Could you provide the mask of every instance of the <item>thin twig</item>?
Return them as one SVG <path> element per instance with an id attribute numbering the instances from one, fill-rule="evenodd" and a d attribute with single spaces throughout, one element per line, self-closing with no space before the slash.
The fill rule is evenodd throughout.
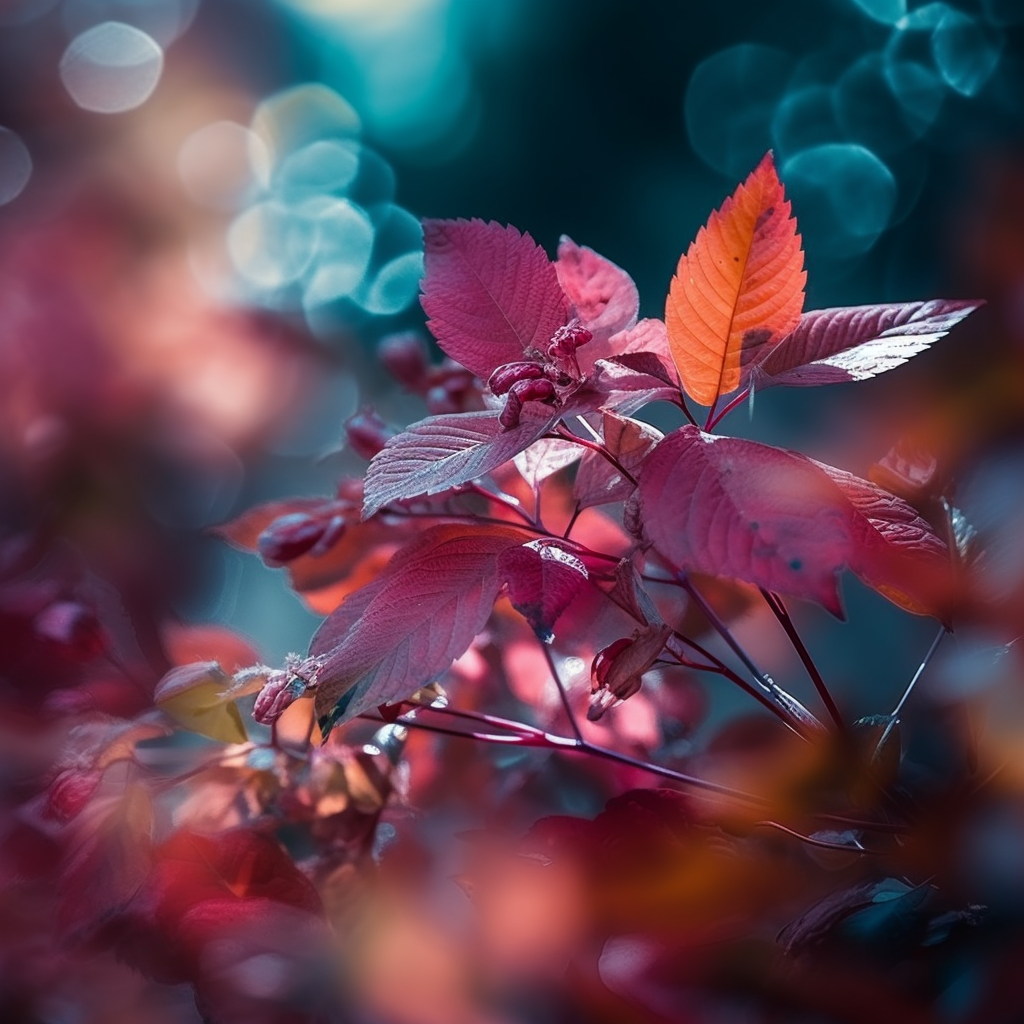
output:
<path id="1" fill-rule="evenodd" d="M 760 591 L 765 601 L 785 631 L 833 721 L 837 730 L 841 735 L 847 732 L 846 724 L 841 713 L 810 654 L 798 632 L 781 598 L 762 587 Z"/>
<path id="2" fill-rule="evenodd" d="M 806 738 L 823 730 L 821 722 L 795 698 L 777 684 L 767 673 L 760 669 L 745 650 L 736 640 L 727 626 L 704 598 L 684 574 L 678 574 L 682 586 L 701 610 L 709 622 L 752 675 L 755 681 L 787 714 L 800 733 Z"/>
<path id="3" fill-rule="evenodd" d="M 709 432 L 736 407 L 744 402 L 749 397 L 750 389 L 746 388 L 731 400 L 718 414 L 713 417 L 709 417 L 708 423 L 704 427 L 705 432 Z"/>
<path id="4" fill-rule="evenodd" d="M 560 676 L 550 647 L 541 640 L 538 640 L 548 664 L 559 693 L 563 707 L 569 720 L 570 726 L 577 741 L 581 744 L 585 743 L 581 729 L 569 699 L 568 693 Z"/>
<path id="5" fill-rule="evenodd" d="M 877 758 L 898 721 L 899 715 L 940 644 L 949 631 L 946 627 L 942 626 L 937 634 L 919 666 L 904 691 L 900 699 L 891 714 L 888 722 L 876 746 L 871 759 Z"/>

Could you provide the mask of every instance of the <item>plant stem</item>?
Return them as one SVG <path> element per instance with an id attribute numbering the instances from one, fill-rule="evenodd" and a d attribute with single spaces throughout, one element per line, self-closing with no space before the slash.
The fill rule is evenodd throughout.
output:
<path id="1" fill-rule="evenodd" d="M 890 719 L 877 743 L 872 758 L 877 757 L 898 721 L 899 715 L 940 644 L 949 631 L 946 627 L 942 626 L 938 632 L 919 666 L 904 691 L 900 699 L 891 713 Z"/>
<path id="2" fill-rule="evenodd" d="M 568 718 L 573 733 L 578 743 L 585 744 L 582 732 L 573 709 L 566 689 L 555 664 L 551 648 L 541 640 L 538 640 L 558 690 L 563 707 Z"/>
<path id="3" fill-rule="evenodd" d="M 558 439 L 576 444 L 595 452 L 604 458 L 626 479 L 636 486 L 638 480 L 627 470 L 622 465 L 608 449 L 601 444 L 582 438 L 563 427 L 562 429 L 543 435 L 547 438 Z"/>
<path id="4" fill-rule="evenodd" d="M 847 734 L 846 724 L 837 705 L 799 634 L 781 598 L 776 594 L 769 592 L 764 588 L 760 588 L 763 598 L 785 631 L 833 721 L 839 734 Z"/>
<path id="5" fill-rule="evenodd" d="M 736 396 L 715 416 L 710 416 L 704 428 L 705 432 L 709 432 L 736 407 L 744 402 L 748 397 L 750 392 L 750 388 L 745 388 Z"/>
<path id="6" fill-rule="evenodd" d="M 823 730 L 821 722 L 795 698 L 775 683 L 771 676 L 759 668 L 742 646 L 738 643 L 727 626 L 685 575 L 680 573 L 678 577 L 683 588 L 702 611 L 709 622 L 752 675 L 756 683 L 785 713 L 800 733 L 807 739 Z"/>
<path id="7" fill-rule="evenodd" d="M 703 429 L 705 432 L 709 432 L 715 421 L 714 417 L 718 402 L 718 396 L 716 395 L 708 411 L 708 412 Z"/>

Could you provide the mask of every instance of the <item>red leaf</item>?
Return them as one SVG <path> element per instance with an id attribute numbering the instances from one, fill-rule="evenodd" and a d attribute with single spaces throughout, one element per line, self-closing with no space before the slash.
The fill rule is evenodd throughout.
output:
<path id="1" fill-rule="evenodd" d="M 848 499 L 853 509 L 852 524 L 852 544 L 848 567 L 867 584 L 904 609 L 919 614 L 929 614 L 943 620 L 949 608 L 950 558 L 947 546 L 928 523 L 906 502 L 876 485 L 834 467 L 818 464 Z"/>
<path id="2" fill-rule="evenodd" d="M 569 320 L 568 305 L 553 264 L 528 234 L 522 235 L 515 228 L 474 220 L 424 220 L 425 260 L 422 305 L 429 318 L 428 324 L 443 351 L 485 380 L 498 365 L 521 359 L 529 348 L 545 349 L 555 331 Z"/>
<path id="3" fill-rule="evenodd" d="M 553 625 L 585 585 L 589 577 L 586 567 L 580 559 L 557 544 L 542 540 L 535 540 L 523 545 L 507 548 L 500 555 L 498 561 L 499 577 L 508 582 L 508 592 L 511 603 L 530 623 L 538 637 L 547 642 L 551 639 Z"/>
<path id="4" fill-rule="evenodd" d="M 834 308 L 810 311 L 802 316 L 799 325 L 770 352 L 751 373 L 759 388 L 780 384 L 790 386 L 814 386 L 866 379 L 895 368 L 931 345 L 981 304 L 977 301 L 934 300 L 897 304 Z"/>
<path id="5" fill-rule="evenodd" d="M 624 500 L 631 495 L 636 485 L 614 467 L 608 459 L 593 451 L 587 450 L 581 461 L 574 485 L 573 495 L 583 508 L 601 504 Z M 603 422 L 603 434 L 605 446 L 627 472 L 635 477 L 644 459 L 664 435 L 647 423 L 605 411 Z"/>
<path id="6" fill-rule="evenodd" d="M 552 438 L 537 440 L 528 448 L 514 457 L 514 463 L 518 471 L 530 488 L 535 490 L 544 480 L 580 459 L 584 451 L 582 447 L 574 443 Z"/>
<path id="7" fill-rule="evenodd" d="M 367 519 L 384 506 L 394 501 L 438 493 L 467 482 L 491 471 L 514 457 L 543 435 L 557 418 L 557 414 L 546 408 L 540 416 L 524 407 L 518 426 L 505 430 L 499 422 L 500 412 L 491 410 L 440 415 L 421 420 L 390 440 L 385 447 L 371 462 L 366 475 L 363 515 Z"/>
<path id="8" fill-rule="evenodd" d="M 639 306 L 639 295 L 632 278 L 618 266 L 588 247 L 576 245 L 567 235 L 561 237 L 555 266 L 559 282 L 566 295 L 573 304 L 582 325 L 594 335 L 592 341 L 580 354 L 580 362 L 585 371 L 597 359 L 618 350 L 609 346 L 611 337 L 636 325 Z"/>
<path id="9" fill-rule="evenodd" d="M 639 480 L 639 496 L 645 532 L 658 550 L 678 569 L 734 578 L 781 593 L 818 601 L 835 614 L 841 614 L 836 575 L 847 561 L 851 548 L 850 504 L 818 465 L 799 454 L 741 439 L 712 436 L 688 425 L 667 436 L 645 461 Z"/>
<path id="10" fill-rule="evenodd" d="M 497 560 L 503 550 L 523 542 L 523 534 L 514 528 L 450 524 L 431 527 L 395 555 L 377 580 L 350 596 L 319 628 L 310 645 L 310 655 L 319 662 L 312 679 L 316 686 L 316 709 L 325 735 L 338 720 L 347 720 L 386 702 L 404 699 L 445 672 L 456 658 L 462 655 L 485 625 L 501 586 Z"/>
<path id="11" fill-rule="evenodd" d="M 276 841 L 249 829 L 234 829 L 211 835 L 180 829 L 155 850 L 153 867 L 131 908 L 119 952 L 128 962 L 150 976 L 166 982 L 201 981 L 209 969 L 210 955 L 227 941 L 238 963 L 243 958 L 248 942 L 257 947 L 263 940 L 260 934 L 272 929 L 280 912 L 300 912 L 305 920 L 314 923 L 323 915 L 322 903 L 315 888 Z"/>
<path id="12" fill-rule="evenodd" d="M 672 355 L 687 394 L 706 407 L 742 384 L 747 366 L 755 361 L 797 326 L 803 305 L 805 276 L 800 239 L 770 153 L 709 219 L 680 261 L 670 287 L 665 318 Z"/>
<path id="13" fill-rule="evenodd" d="M 141 784 L 127 782 L 128 774 L 124 765 L 118 764 L 107 770 L 87 806 L 74 818 L 69 835 L 68 852 L 61 871 L 59 886 L 59 926 L 66 938 L 83 939 L 94 934 L 132 901 L 150 867 L 153 809 L 149 794 Z"/>

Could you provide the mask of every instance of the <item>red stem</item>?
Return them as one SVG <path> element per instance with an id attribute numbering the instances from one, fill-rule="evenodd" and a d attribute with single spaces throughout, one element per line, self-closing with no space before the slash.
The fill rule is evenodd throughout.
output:
<path id="1" fill-rule="evenodd" d="M 838 732 L 845 735 L 847 731 L 846 724 L 840 711 L 795 626 L 781 598 L 777 595 L 768 591 L 764 588 L 760 588 L 763 598 L 785 631 L 825 706 Z"/>
<path id="2" fill-rule="evenodd" d="M 718 414 L 713 417 L 709 414 L 708 422 L 706 423 L 704 428 L 705 432 L 709 432 L 736 407 L 746 401 L 750 393 L 750 389 L 746 388 L 731 400 Z"/>

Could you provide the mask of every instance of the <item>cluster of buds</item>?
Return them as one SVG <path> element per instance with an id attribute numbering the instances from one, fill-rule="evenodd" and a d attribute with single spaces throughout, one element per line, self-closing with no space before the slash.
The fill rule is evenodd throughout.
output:
<path id="1" fill-rule="evenodd" d="M 293 654 L 286 656 L 284 668 L 268 670 L 264 665 L 245 670 L 235 675 L 235 686 L 244 689 L 250 678 L 257 679 L 262 677 L 263 683 L 253 707 L 253 718 L 263 725 L 272 725 L 297 700 L 307 695 L 316 688 L 315 671 L 317 667 L 315 660 Z"/>
<path id="2" fill-rule="evenodd" d="M 349 521 L 359 519 L 362 502 L 362 481 L 345 479 L 339 486 L 336 499 L 325 498 L 317 504 L 277 517 L 262 531 L 257 540 L 257 549 L 264 563 L 271 568 L 281 567 L 304 555 L 315 557 L 323 556 L 336 545 L 344 535 Z"/>
<path id="3" fill-rule="evenodd" d="M 383 365 L 404 388 L 423 397 L 429 412 L 433 415 L 463 411 L 480 407 L 480 384 L 471 372 L 450 359 L 445 359 L 438 365 L 431 365 L 426 344 L 418 332 L 408 331 L 386 336 L 379 344 L 378 357 Z"/>
<path id="4" fill-rule="evenodd" d="M 525 353 L 536 358 L 506 363 L 496 368 L 488 380 L 488 387 L 495 396 L 506 396 L 506 403 L 499 419 L 503 429 L 508 430 L 518 425 L 524 403 L 536 402 L 556 407 L 560 402 L 560 391 L 578 385 L 582 378 L 576 354 L 576 349 L 592 340 L 592 335 L 577 319 L 555 331 L 545 352 L 533 351 Z"/>
<path id="5" fill-rule="evenodd" d="M 617 705 L 637 692 L 641 688 L 643 674 L 650 669 L 662 651 L 672 630 L 666 625 L 648 625 L 634 632 L 631 637 L 618 639 L 598 652 L 593 661 L 591 671 L 591 699 L 587 716 L 590 721 L 598 721 L 608 709 Z"/>

